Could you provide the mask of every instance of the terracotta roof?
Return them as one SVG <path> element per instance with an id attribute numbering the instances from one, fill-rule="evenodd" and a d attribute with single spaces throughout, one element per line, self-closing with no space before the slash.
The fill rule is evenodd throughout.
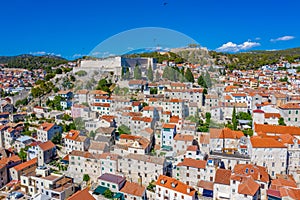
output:
<path id="1" fill-rule="evenodd" d="M 186 135 L 180 134 L 176 134 L 174 138 L 174 140 L 187 141 L 193 141 L 194 137 L 193 135 Z"/>
<path id="2" fill-rule="evenodd" d="M 200 180 L 197 185 L 199 188 L 202 188 L 206 190 L 213 190 L 214 182 L 207 181 L 201 180 Z"/>
<path id="3" fill-rule="evenodd" d="M 253 148 L 286 148 L 286 146 L 282 143 L 272 138 L 262 138 L 257 136 L 255 137 L 251 137 L 250 140 Z"/>
<path id="4" fill-rule="evenodd" d="M 280 188 L 280 193 L 281 197 L 290 197 L 290 199 L 300 199 L 300 189 L 298 188 L 289 188 L 284 187 Z"/>
<path id="5" fill-rule="evenodd" d="M 269 183 L 269 176 L 266 167 L 259 166 L 251 164 L 236 164 L 233 170 L 233 174 L 235 174 L 230 178 L 232 179 L 236 178 L 233 176 L 239 175 L 246 176 L 250 176 L 255 180 L 267 183 L 268 181 Z M 240 178 L 238 177 L 237 177 L 238 179 Z"/>
<path id="6" fill-rule="evenodd" d="M 121 189 L 120 192 L 128 194 L 135 196 L 142 197 L 144 195 L 146 188 L 136 183 L 131 183 L 133 182 L 126 181 L 124 185 Z"/>
<path id="7" fill-rule="evenodd" d="M 37 164 L 37 160 L 39 159 L 36 158 L 34 158 L 30 160 L 20 164 L 14 167 L 13 167 L 16 171 L 20 171 L 30 166 L 32 166 L 36 164 Z"/>
<path id="8" fill-rule="evenodd" d="M 103 142 L 92 140 L 91 139 L 89 149 L 94 150 L 101 150 L 101 151 L 105 150 L 106 146 L 107 148 L 108 146 L 106 142 Z"/>
<path id="9" fill-rule="evenodd" d="M 40 125 L 39 129 L 46 131 L 48 131 L 56 125 L 54 123 L 50 123 L 44 122 L 44 123 Z"/>
<path id="10" fill-rule="evenodd" d="M 76 130 L 70 130 L 69 133 L 64 137 L 67 139 L 72 140 L 76 140 L 77 136 L 78 137 L 80 133 L 80 131 Z"/>
<path id="11" fill-rule="evenodd" d="M 85 188 L 85 189 L 78 191 L 66 200 L 84 200 L 82 199 L 87 200 L 96 200 L 89 192 L 89 188 Z"/>
<path id="12" fill-rule="evenodd" d="M 211 128 L 210 131 L 210 138 L 213 139 L 218 138 L 235 139 L 239 139 L 244 136 L 243 132 L 241 131 L 235 131 L 228 128 L 219 129 Z"/>
<path id="13" fill-rule="evenodd" d="M 271 181 L 270 189 L 278 190 L 282 187 L 290 187 L 297 188 L 297 184 L 296 184 L 295 180 L 280 178 L 278 178 Z"/>
<path id="14" fill-rule="evenodd" d="M 288 126 L 269 125 L 265 124 L 256 124 L 254 125 L 255 131 L 256 133 L 261 132 L 265 133 L 280 134 L 287 134 L 296 135 L 300 135 L 300 127 Z"/>
<path id="15" fill-rule="evenodd" d="M 219 184 L 230 185 L 230 182 L 231 170 L 222 169 L 218 169 L 216 170 L 215 179 L 215 183 Z"/>
<path id="16" fill-rule="evenodd" d="M 190 158 L 184 158 L 184 160 L 176 165 L 179 166 L 184 166 L 188 167 L 197 168 L 205 169 L 206 167 L 206 165 L 207 161 L 203 160 L 198 160 Z"/>
<path id="17" fill-rule="evenodd" d="M 110 107 L 110 104 L 108 103 L 93 103 L 90 105 L 97 107 Z"/>
<path id="18" fill-rule="evenodd" d="M 44 151 L 46 151 L 55 147 L 55 144 L 51 141 L 46 141 L 46 142 L 39 144 L 39 147 Z"/>
<path id="19" fill-rule="evenodd" d="M 176 125 L 174 124 L 169 124 L 165 123 L 163 126 L 163 128 L 174 129 Z"/>
<path id="20" fill-rule="evenodd" d="M 210 140 L 210 135 L 208 134 L 200 134 L 199 139 L 200 137 L 199 141 L 200 139 L 200 144 L 209 144 Z"/>
<path id="21" fill-rule="evenodd" d="M 141 85 L 145 84 L 145 81 L 141 80 L 130 80 L 128 84 L 131 85 Z"/>
<path id="22" fill-rule="evenodd" d="M 172 190 L 177 192 L 180 193 L 191 196 L 194 196 L 196 192 L 196 190 L 188 185 L 174 178 L 169 177 L 164 175 L 160 175 L 156 182 L 156 185 Z M 190 191 L 188 194 L 188 189 L 190 189 Z M 174 185 L 175 187 L 171 186 Z"/>
<path id="23" fill-rule="evenodd" d="M 174 116 L 170 117 L 169 123 L 178 123 L 180 119 L 179 116 Z"/>
<path id="24" fill-rule="evenodd" d="M 88 94 L 89 91 L 87 90 L 79 90 L 75 93 L 78 94 Z"/>
<path id="25" fill-rule="evenodd" d="M 300 104 L 298 103 L 286 103 L 286 104 L 279 106 L 279 108 L 284 109 L 298 109 L 296 110 L 300 109 Z"/>
<path id="26" fill-rule="evenodd" d="M 239 184 L 238 189 L 238 193 L 240 194 L 244 194 L 252 196 L 254 196 L 259 189 L 260 187 L 261 186 L 252 179 L 253 178 L 247 177 L 249 178 L 244 178 L 242 182 Z"/>
<path id="27" fill-rule="evenodd" d="M 191 145 L 187 147 L 187 151 L 197 151 L 198 149 L 199 148 L 195 145 Z"/>
<path id="28" fill-rule="evenodd" d="M 104 91 L 100 90 L 94 90 L 89 92 L 91 93 L 89 94 L 100 95 L 108 95 L 108 93 Z"/>
<path id="29" fill-rule="evenodd" d="M 235 97 L 246 97 L 246 94 L 244 93 L 232 93 L 232 96 Z"/>
<path id="30" fill-rule="evenodd" d="M 264 113 L 264 111 L 263 110 L 255 109 L 257 110 L 253 110 L 253 113 Z"/>
<path id="31" fill-rule="evenodd" d="M 265 118 L 280 118 L 281 117 L 280 113 L 266 113 L 264 114 Z"/>

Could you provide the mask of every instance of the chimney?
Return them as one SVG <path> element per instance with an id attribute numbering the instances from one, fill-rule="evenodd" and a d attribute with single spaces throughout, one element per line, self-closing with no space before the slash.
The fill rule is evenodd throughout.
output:
<path id="1" fill-rule="evenodd" d="M 187 192 L 189 195 L 190 191 L 190 187 L 187 187 Z"/>

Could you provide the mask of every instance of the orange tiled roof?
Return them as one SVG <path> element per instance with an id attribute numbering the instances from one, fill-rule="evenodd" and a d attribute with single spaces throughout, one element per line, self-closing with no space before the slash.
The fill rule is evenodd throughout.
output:
<path id="1" fill-rule="evenodd" d="M 265 118 L 279 118 L 282 116 L 278 113 L 264 113 Z"/>
<path id="2" fill-rule="evenodd" d="M 183 194 L 191 196 L 194 196 L 196 192 L 196 190 L 188 185 L 174 178 L 169 177 L 164 175 L 160 175 L 156 182 L 156 185 L 172 190 L 177 192 Z M 175 184 L 175 187 L 172 187 L 172 182 L 174 186 Z M 189 194 L 188 192 L 188 187 L 190 190 Z"/>
<path id="3" fill-rule="evenodd" d="M 139 185 L 139 184 L 127 181 L 126 181 L 124 185 L 121 189 L 120 192 L 128 194 L 135 196 L 142 197 L 144 195 L 146 188 L 144 187 Z"/>
<path id="4" fill-rule="evenodd" d="M 55 144 L 51 141 L 46 141 L 46 142 L 39 144 L 39 147 L 44 151 L 46 151 L 55 147 Z"/>
<path id="5" fill-rule="evenodd" d="M 253 148 L 286 148 L 286 146 L 282 143 L 272 138 L 262 138 L 257 136 L 255 137 L 251 137 L 250 140 Z"/>
<path id="6" fill-rule="evenodd" d="M 174 124 L 169 124 L 165 123 L 163 126 L 163 128 L 165 128 L 174 129 L 176 125 Z"/>
<path id="7" fill-rule="evenodd" d="M 184 160 L 176 165 L 179 166 L 185 166 L 194 168 L 198 168 L 205 169 L 206 167 L 206 165 L 207 161 L 203 160 L 198 160 L 190 158 L 184 158 Z"/>
<path id="8" fill-rule="evenodd" d="M 211 128 L 210 131 L 210 138 L 213 139 L 218 138 L 235 139 L 239 139 L 244 136 L 243 132 L 241 131 L 235 131 L 228 128 L 219 129 L 213 128 Z"/>
<path id="9" fill-rule="evenodd" d="M 271 184 L 270 189 L 278 190 L 282 187 L 290 187 L 297 188 L 297 185 L 295 181 L 290 179 L 278 178 L 279 179 L 275 179 L 271 181 Z"/>
<path id="10" fill-rule="evenodd" d="M 44 122 L 44 123 L 40 125 L 40 129 L 45 131 L 49 131 L 51 128 L 55 126 L 55 124 L 54 123 L 50 123 Z"/>
<path id="11" fill-rule="evenodd" d="M 66 200 L 84 200 L 82 199 L 87 200 L 97 200 L 89 193 L 89 189 L 88 187 L 82 190 L 78 191 Z"/>
<path id="12" fill-rule="evenodd" d="M 187 141 L 193 141 L 194 137 L 193 135 L 186 135 L 180 134 L 176 134 L 174 138 L 174 140 Z"/>
<path id="13" fill-rule="evenodd" d="M 213 182 L 208 181 L 200 180 L 197 185 L 198 187 L 208 190 L 213 190 L 214 182 Z"/>
<path id="14" fill-rule="evenodd" d="M 230 177 L 232 179 L 236 178 L 233 176 L 250 176 L 255 180 L 257 180 L 263 182 L 269 182 L 269 176 L 266 168 L 264 167 L 251 164 L 236 164 L 233 170 L 234 175 Z"/>
<path id="15" fill-rule="evenodd" d="M 286 103 L 286 104 L 279 106 L 279 108 L 284 109 L 298 109 L 296 110 L 300 109 L 300 104 L 298 103 Z"/>
<path id="16" fill-rule="evenodd" d="M 37 164 L 37 158 L 33 158 L 33 159 L 20 164 L 14 167 L 13 167 L 16 171 L 20 171 L 30 166 L 32 166 L 36 164 Z"/>
<path id="17" fill-rule="evenodd" d="M 292 199 L 300 199 L 300 189 L 298 188 L 294 188 L 283 187 L 279 189 L 281 190 L 280 191 L 281 197 L 290 197 Z"/>
<path id="18" fill-rule="evenodd" d="M 238 188 L 238 192 L 239 194 L 243 194 L 247 195 L 254 196 L 259 189 L 260 187 L 260 185 L 253 180 L 253 179 L 249 177 L 250 178 L 244 178 L 242 182 L 239 184 Z"/>
<path id="19" fill-rule="evenodd" d="M 198 149 L 199 148 L 195 145 L 191 145 L 187 147 L 187 151 L 197 151 Z"/>
<path id="20" fill-rule="evenodd" d="M 69 133 L 64 137 L 67 139 L 72 140 L 76 140 L 77 136 L 78 137 L 80 133 L 80 131 L 76 130 L 70 130 Z"/>
<path id="21" fill-rule="evenodd" d="M 219 184 L 230 185 L 230 182 L 231 170 L 222 169 L 218 169 L 216 170 L 215 179 L 215 183 Z"/>
<path id="22" fill-rule="evenodd" d="M 255 131 L 256 132 L 270 133 L 275 134 L 287 134 L 296 135 L 300 135 L 300 127 L 286 126 L 271 125 L 265 124 L 256 124 L 254 125 Z"/>

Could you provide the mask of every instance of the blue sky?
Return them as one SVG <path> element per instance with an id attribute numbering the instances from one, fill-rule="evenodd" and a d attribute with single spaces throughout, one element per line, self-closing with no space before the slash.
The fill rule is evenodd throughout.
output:
<path id="1" fill-rule="evenodd" d="M 0 39 L 0 55 L 14 55 L 26 53 L 44 54 L 43 52 L 56 54 L 71 59 L 80 55 L 86 55 L 101 42 L 114 35 L 126 30 L 143 27 L 162 27 L 182 32 L 195 40 L 202 46 L 215 50 L 236 52 L 254 49 L 282 49 L 300 46 L 300 37 L 299 14 L 300 1 L 294 0 L 281 1 L 277 0 L 253 0 L 249 1 L 233 0 L 224 1 L 220 0 L 144 0 L 84 0 L 62 1 L 54 0 L 50 1 L 34 0 L 10 0 L 1 2 L 1 9 L 0 16 L 1 20 Z"/>

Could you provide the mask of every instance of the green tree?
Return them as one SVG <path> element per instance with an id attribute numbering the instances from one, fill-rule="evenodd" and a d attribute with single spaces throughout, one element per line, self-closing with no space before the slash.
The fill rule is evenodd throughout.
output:
<path id="1" fill-rule="evenodd" d="M 284 122 L 284 118 L 280 117 L 278 121 L 278 124 L 282 126 L 286 126 L 286 123 Z"/>
<path id="2" fill-rule="evenodd" d="M 71 128 L 73 129 L 78 130 L 84 130 L 85 128 L 85 124 L 84 120 L 80 117 L 76 118 L 75 117 L 74 122 L 75 128 Z"/>
<path id="3" fill-rule="evenodd" d="M 209 89 L 212 85 L 212 83 L 210 75 L 208 71 L 207 70 L 204 76 L 204 80 L 206 84 L 206 85 Z"/>
<path id="4" fill-rule="evenodd" d="M 61 133 L 56 133 L 51 140 L 54 144 L 61 144 L 62 142 L 62 137 Z"/>
<path id="5" fill-rule="evenodd" d="M 110 94 L 111 94 L 111 90 L 110 89 L 111 83 L 108 83 L 106 79 L 101 79 L 101 81 L 100 79 L 96 88 L 98 90 L 102 90 L 109 93 Z"/>
<path id="6" fill-rule="evenodd" d="M 138 64 L 137 63 L 134 69 L 134 79 L 140 80 L 141 78 L 142 80 L 142 75 L 141 70 Z"/>
<path id="7" fill-rule="evenodd" d="M 87 181 L 86 182 L 90 181 L 90 176 L 88 174 L 84 174 L 83 177 L 83 181 Z"/>
<path id="8" fill-rule="evenodd" d="M 238 120 L 237 122 L 236 109 L 234 106 L 232 114 L 232 120 L 233 130 L 237 130 Z"/>
<path id="9" fill-rule="evenodd" d="M 237 119 L 244 120 L 252 120 L 252 117 L 250 113 L 244 112 L 241 112 L 237 113 Z"/>
<path id="10" fill-rule="evenodd" d="M 200 78 L 199 76 L 197 83 L 198 81 L 198 85 L 204 87 L 202 88 L 207 88 L 207 87 L 206 83 L 202 74 L 201 73 Z"/>
<path id="11" fill-rule="evenodd" d="M 94 139 L 96 135 L 96 132 L 95 131 L 91 131 L 89 137 L 90 135 L 90 138 Z"/>
<path id="12" fill-rule="evenodd" d="M 150 88 L 150 94 L 157 94 L 158 92 L 157 88 L 156 87 L 154 88 Z"/>
<path id="13" fill-rule="evenodd" d="M 194 78 L 193 74 L 190 69 L 191 68 L 187 68 L 184 76 L 186 80 L 186 81 L 194 83 Z"/>
<path id="14" fill-rule="evenodd" d="M 63 70 L 61 68 L 57 68 L 55 71 L 55 74 L 62 74 Z"/>
<path id="15" fill-rule="evenodd" d="M 211 113 L 207 112 L 205 114 L 206 122 L 209 126 L 211 118 Z"/>
<path id="16" fill-rule="evenodd" d="M 18 155 L 22 161 L 23 162 L 26 160 L 27 156 L 27 154 L 24 148 L 21 148 L 19 153 L 18 154 Z"/>
<path id="17" fill-rule="evenodd" d="M 130 128 L 125 125 L 123 125 L 123 124 L 119 126 L 118 129 L 119 134 L 130 134 L 131 133 Z"/>
<path id="18" fill-rule="evenodd" d="M 147 74 L 148 80 L 152 82 L 154 78 L 152 67 L 150 64 L 148 70 Z"/>
<path id="19" fill-rule="evenodd" d="M 103 194 L 105 198 L 111 199 L 113 196 L 113 192 L 111 190 L 107 189 L 108 190 L 105 190 Z"/>

